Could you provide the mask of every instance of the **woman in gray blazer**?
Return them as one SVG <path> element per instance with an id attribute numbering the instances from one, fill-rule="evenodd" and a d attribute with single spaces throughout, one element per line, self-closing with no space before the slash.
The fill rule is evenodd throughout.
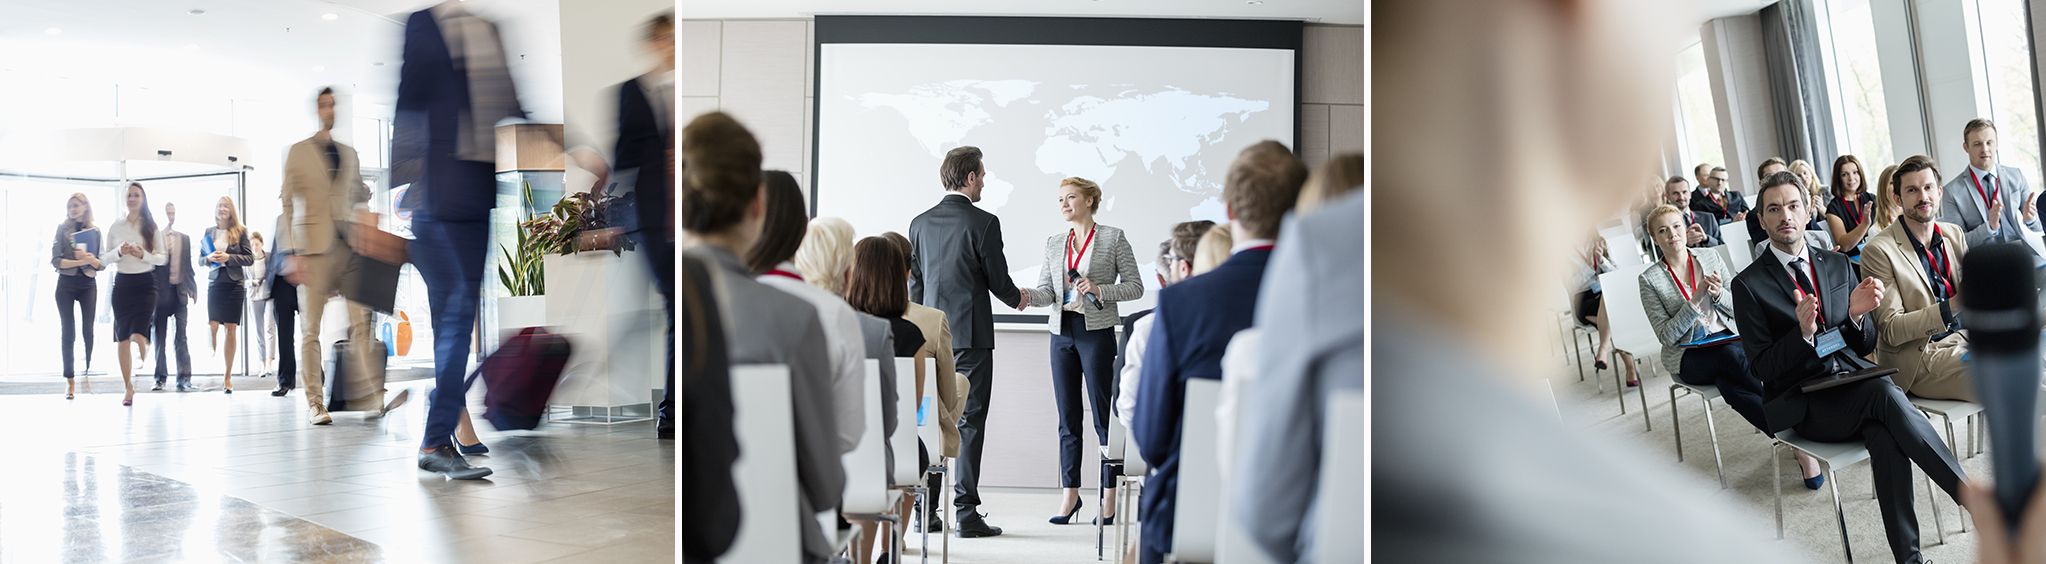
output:
<path id="1" fill-rule="evenodd" d="M 1050 350 L 1055 402 L 1059 412 L 1061 479 L 1064 496 L 1059 514 L 1049 519 L 1052 524 L 1071 524 L 1081 504 L 1079 493 L 1082 459 L 1080 385 L 1083 375 L 1098 445 L 1105 444 L 1113 390 L 1116 347 L 1115 326 L 1121 321 L 1116 303 L 1140 298 L 1145 291 L 1131 246 L 1120 229 L 1095 223 L 1095 217 L 1102 195 L 1098 183 L 1072 176 L 1061 181 L 1058 196 L 1059 211 L 1071 226 L 1068 233 L 1048 237 L 1038 286 L 1027 290 L 1030 304 L 1059 304 L 1047 324 L 1051 333 Z M 1100 512 L 1104 521 L 1114 517 L 1115 508 L 1110 506 Z M 1114 484 L 1105 471 L 1100 483 L 1107 487 Z"/>
<path id="2" fill-rule="evenodd" d="M 1643 223 L 1654 241 L 1660 259 L 1639 273 L 1640 299 L 1651 325 L 1662 346 L 1662 364 L 1677 380 L 1694 385 L 1716 385 L 1726 403 L 1756 428 L 1766 430 L 1762 404 L 1762 385 L 1752 372 L 1740 341 L 1710 346 L 1685 348 L 1678 345 L 1719 337 L 1735 335 L 1732 301 L 1727 291 L 1732 275 L 1716 251 L 1697 252 L 1685 245 L 1685 229 L 1680 209 L 1666 204 L 1649 211 Z M 1823 478 L 1815 478 L 1817 466 L 1800 454 L 1799 461 L 1804 467 L 1807 487 L 1816 488 Z"/>

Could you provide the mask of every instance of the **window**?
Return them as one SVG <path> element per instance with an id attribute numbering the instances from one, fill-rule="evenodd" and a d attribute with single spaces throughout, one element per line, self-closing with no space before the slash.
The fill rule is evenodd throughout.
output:
<path id="1" fill-rule="evenodd" d="M 1855 155 L 1868 167 L 1878 170 L 1898 161 L 1894 151 L 1878 58 L 1870 0 L 1826 0 L 1820 7 L 1824 14 L 1821 25 L 1828 40 L 1822 43 L 1836 123 L 1836 134 L 1840 136 L 1839 149 L 1845 154 Z M 1814 162 L 1822 178 L 1830 174 L 1831 160 L 1821 156 L 1825 162 Z"/>
<path id="2" fill-rule="evenodd" d="M 2018 168 L 2025 177 L 2036 183 L 2041 179 L 2039 122 L 2036 110 L 2030 65 L 2032 53 L 2027 36 L 2026 14 L 2022 0 L 1980 0 L 1980 25 L 1989 105 L 1989 116 L 1998 126 L 1998 159 L 2001 164 Z M 1936 132 L 1937 138 L 1946 139 L 1960 132 Z"/>
<path id="3" fill-rule="evenodd" d="M 1702 43 L 1698 43 L 1680 52 L 1678 61 L 1677 102 L 1678 132 L 1680 143 L 1679 153 L 1684 160 L 1679 174 L 1689 179 L 1692 175 L 1691 168 L 1700 163 L 1711 163 L 1717 166 L 1725 166 L 1709 77 L 1705 63 Z"/>

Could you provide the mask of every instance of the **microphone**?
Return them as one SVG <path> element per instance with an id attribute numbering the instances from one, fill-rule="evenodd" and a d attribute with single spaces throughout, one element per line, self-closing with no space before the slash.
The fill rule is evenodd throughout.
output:
<path id="1" fill-rule="evenodd" d="M 1082 293 L 1083 298 L 1093 309 L 1103 309 L 1103 304 L 1097 295 L 1089 293 Z M 1074 269 L 1069 268 L 1067 272 L 1069 285 L 1075 280 L 1080 278 L 1080 274 Z"/>
<path id="2" fill-rule="evenodd" d="M 2033 254 L 2027 245 L 2006 243 L 1976 247 L 1962 259 L 1963 306 L 1969 321 L 1970 364 L 1969 371 L 1984 409 L 1992 446 L 1992 469 L 1996 477 L 1994 496 L 2013 533 L 2039 478 L 2036 430 L 2041 377 L 2039 300 Z"/>

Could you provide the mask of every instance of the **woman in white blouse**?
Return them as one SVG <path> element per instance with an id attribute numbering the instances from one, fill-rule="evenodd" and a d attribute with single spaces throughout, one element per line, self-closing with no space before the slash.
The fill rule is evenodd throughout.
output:
<path id="1" fill-rule="evenodd" d="M 117 275 L 113 284 L 111 301 L 115 319 L 113 332 L 120 354 L 120 367 L 125 389 L 123 406 L 132 406 L 133 393 L 132 372 L 135 354 L 146 354 L 156 299 L 154 269 L 167 263 L 168 256 L 163 252 L 157 224 L 150 211 L 145 190 L 140 183 L 130 183 L 124 196 L 128 215 L 110 227 L 101 252 L 101 260 L 116 267 Z"/>

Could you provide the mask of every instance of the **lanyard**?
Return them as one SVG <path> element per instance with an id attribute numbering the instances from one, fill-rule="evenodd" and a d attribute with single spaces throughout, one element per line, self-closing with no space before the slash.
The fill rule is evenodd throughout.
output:
<path id="1" fill-rule="evenodd" d="M 1937 245 L 1941 240 L 1939 228 L 1935 223 L 1932 236 L 1934 246 L 1929 246 L 1919 242 L 1915 236 L 1907 229 L 1906 234 L 1916 249 L 1921 253 L 1930 277 L 1937 286 L 1933 289 L 1940 294 L 1943 299 L 1952 297 L 1953 273 L 1951 264 L 1945 255 L 1943 245 Z"/>
<path id="2" fill-rule="evenodd" d="M 1692 292 L 1697 286 L 1697 276 L 1698 264 L 1695 255 L 1691 255 L 1689 263 L 1689 283 L 1687 287 L 1683 280 L 1679 279 L 1673 269 L 1666 263 L 1664 264 L 1665 268 L 1669 273 L 1684 299 L 1687 303 L 1691 301 Z"/>
<path id="3" fill-rule="evenodd" d="M 1067 242 L 1066 255 L 1066 260 L 1069 271 L 1075 271 L 1080 264 L 1080 260 L 1087 248 L 1091 247 L 1091 242 L 1095 235 L 1096 229 L 1091 229 L 1085 240 L 1077 249 L 1073 245 L 1073 240 L 1075 233 L 1069 229 L 1069 237 Z"/>
<path id="4" fill-rule="evenodd" d="M 1997 196 L 2000 192 L 2000 179 L 1993 179 L 1990 191 L 1985 191 L 1977 175 L 1970 169 L 1970 179 L 1978 193 L 1983 199 L 1985 208 L 1983 211 L 1986 219 L 1988 212 L 1987 207 L 1995 204 Z"/>
<path id="5" fill-rule="evenodd" d="M 787 278 L 801 282 L 805 280 L 802 276 L 796 273 L 779 269 L 773 269 L 766 273 L 767 276 L 775 276 Z"/>
<path id="6" fill-rule="evenodd" d="M 1815 261 L 1810 258 L 1803 259 L 1807 264 L 1810 274 L 1807 281 L 1814 287 L 1808 290 L 1798 283 L 1793 276 L 1793 285 L 1798 287 L 1799 294 L 1809 295 L 1815 300 L 1818 317 L 1823 327 L 1825 318 L 1822 293 L 1818 287 Z"/>
<path id="7" fill-rule="evenodd" d="M 1863 224 L 1865 220 L 1862 213 L 1862 209 L 1858 198 L 1852 201 L 1844 197 L 1840 200 L 1842 208 L 1846 210 L 1846 214 L 1852 214 L 1855 227 Z"/>

